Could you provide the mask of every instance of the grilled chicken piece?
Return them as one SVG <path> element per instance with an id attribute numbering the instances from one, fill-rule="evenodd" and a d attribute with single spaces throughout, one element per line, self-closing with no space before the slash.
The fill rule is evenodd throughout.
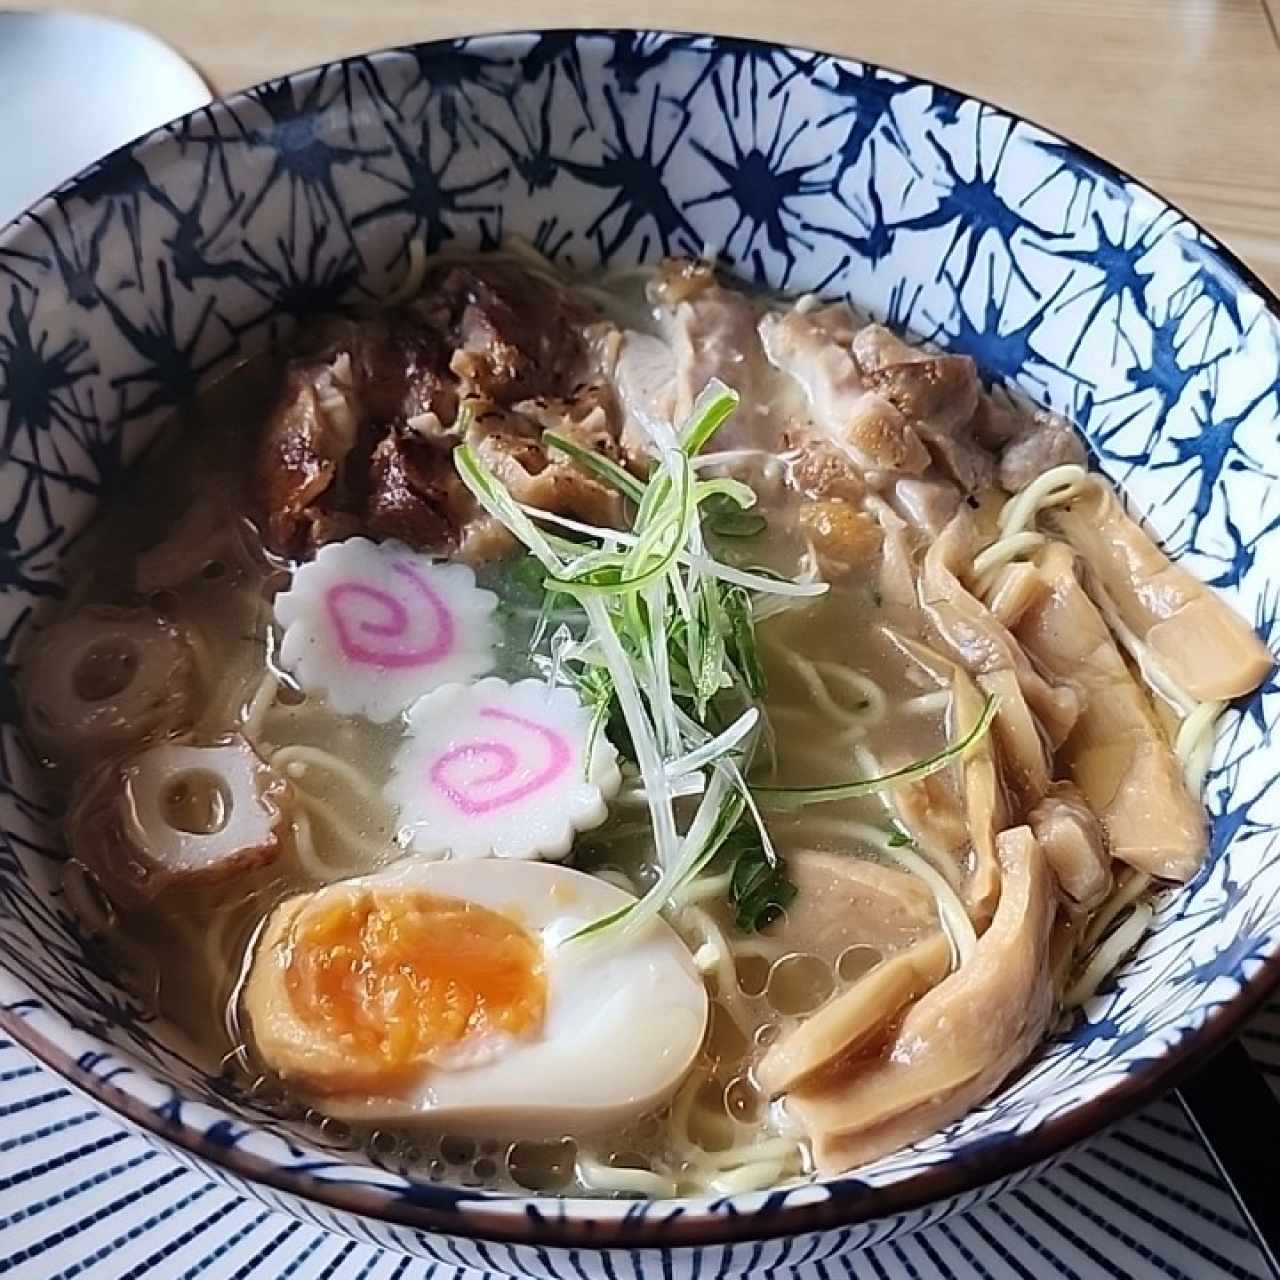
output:
<path id="1" fill-rule="evenodd" d="M 884 397 L 866 389 L 850 351 L 832 339 L 827 328 L 811 313 L 793 311 L 766 314 L 759 322 L 759 335 L 768 359 L 778 370 L 795 380 L 805 393 L 814 430 L 840 445 L 864 473 L 877 472 L 920 474 L 929 466 L 929 453 L 903 414 Z"/>
<path id="2" fill-rule="evenodd" d="M 1083 441 L 1075 428 L 1060 416 L 1044 410 L 1039 410 L 1028 417 L 1020 417 L 1015 434 L 1004 446 L 1000 454 L 999 481 L 1002 487 L 1012 493 L 1018 492 L 1047 471 L 1057 466 L 1068 464 L 1085 465 L 1086 453 Z"/>

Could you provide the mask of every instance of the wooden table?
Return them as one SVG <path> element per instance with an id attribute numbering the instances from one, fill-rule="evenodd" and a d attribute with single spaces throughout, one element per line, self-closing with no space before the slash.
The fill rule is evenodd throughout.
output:
<path id="1" fill-rule="evenodd" d="M 282 72 L 350 53 L 439 36 L 536 26 L 663 26 L 759 36 L 853 55 L 937 79 L 992 100 L 1089 146 L 1139 176 L 1213 230 L 1280 291 L 1280 0 L 696 0 L 541 0 L 534 4 L 495 0 L 483 7 L 423 0 L 83 0 L 74 7 L 97 9 L 145 26 L 166 39 L 196 64 L 218 92 L 228 92 Z M 63 0 L 34 0 L 35 7 L 57 7 Z"/>

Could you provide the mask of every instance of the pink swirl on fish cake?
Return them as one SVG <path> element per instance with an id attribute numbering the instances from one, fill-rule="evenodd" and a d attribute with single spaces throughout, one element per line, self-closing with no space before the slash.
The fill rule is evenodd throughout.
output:
<path id="1" fill-rule="evenodd" d="M 402 561 L 390 565 L 391 571 L 407 581 L 430 617 L 430 637 L 409 648 L 394 645 L 376 646 L 370 639 L 394 641 L 411 637 L 415 614 L 403 600 L 382 588 L 355 581 L 334 584 L 325 592 L 325 606 L 336 633 L 339 648 L 345 658 L 354 663 L 389 669 L 402 669 L 432 665 L 452 654 L 456 641 L 456 629 L 452 613 L 437 593 L 414 567 Z M 369 602 L 382 612 L 382 617 L 362 617 L 357 601 Z"/>
<path id="2" fill-rule="evenodd" d="M 442 792 L 457 809 L 467 816 L 477 816 L 516 804 L 552 784 L 570 765 L 572 754 L 568 741 L 560 734 L 544 725 L 517 714 L 494 708 L 483 708 L 479 715 L 516 724 L 540 738 L 547 748 L 547 762 L 532 776 L 495 794 L 477 795 L 477 790 L 501 784 L 516 776 L 521 771 L 521 760 L 510 743 L 491 739 L 481 739 L 453 746 L 432 762 L 428 771 L 428 781 Z M 490 771 L 481 775 L 458 778 L 457 765 L 476 761 L 481 765 L 493 761 Z"/>

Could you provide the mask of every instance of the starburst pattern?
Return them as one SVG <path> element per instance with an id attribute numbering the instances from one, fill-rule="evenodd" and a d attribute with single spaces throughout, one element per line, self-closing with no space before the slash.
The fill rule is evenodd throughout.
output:
<path id="1" fill-rule="evenodd" d="M 789 99 L 784 96 L 771 128 L 766 129 L 763 142 L 755 97 L 750 115 L 751 134 L 749 146 L 741 142 L 733 129 L 728 133 L 732 153 L 724 157 L 696 139 L 692 145 L 712 167 L 725 185 L 686 201 L 685 209 L 728 200 L 736 207 L 735 217 L 721 244 L 729 262 L 750 262 L 754 278 L 762 284 L 768 280 L 763 258 L 756 250 L 757 236 L 763 232 L 770 248 L 788 263 L 778 284 L 787 287 L 797 248 L 812 248 L 801 234 L 805 221 L 793 204 L 798 198 L 824 194 L 830 185 L 812 175 L 827 165 L 826 158 L 811 163 L 787 164 L 788 152 L 807 127 L 807 121 L 788 123 Z M 711 79 L 716 102 L 727 119 L 731 116 L 720 76 Z M 734 247 L 740 230 L 744 233 L 738 246 Z"/>
<path id="2" fill-rule="evenodd" d="M 980 111 L 975 122 L 971 177 L 964 177 L 953 151 L 940 142 L 936 134 L 930 134 L 927 140 L 949 182 L 934 209 L 895 224 L 896 230 L 911 231 L 950 228 L 953 234 L 941 260 L 942 269 L 966 279 L 974 268 L 982 242 L 989 234 L 1004 252 L 1008 270 L 1032 292 L 1036 289 L 1014 250 L 1014 243 L 1029 234 L 1044 240 L 1056 239 L 1058 234 L 1042 227 L 1013 206 L 996 190 L 1007 150 L 1013 139 L 1015 126 L 1008 122 L 995 156 L 984 161 L 985 138 L 983 126 L 987 113 Z M 954 256 L 961 256 L 958 265 L 952 262 Z"/>
<path id="3" fill-rule="evenodd" d="M 449 171 L 461 149 L 461 142 L 450 139 L 438 164 L 432 160 L 432 133 L 425 121 L 419 128 L 417 143 L 413 145 L 398 129 L 388 126 L 388 136 L 402 165 L 392 172 L 374 168 L 370 171 L 394 189 L 395 195 L 355 216 L 351 225 L 356 228 L 397 215 L 409 217 L 411 226 L 392 261 L 393 266 L 407 259 L 409 242 L 421 241 L 427 253 L 434 253 L 455 236 L 450 221 L 451 217 L 496 212 L 497 206 L 491 202 L 477 202 L 469 198 L 506 181 L 508 171 L 504 168 L 469 181 L 447 182 Z"/>
<path id="4" fill-rule="evenodd" d="M 586 163 L 567 157 L 559 158 L 559 165 L 581 183 L 613 192 L 613 198 L 586 228 L 586 236 L 596 238 L 601 262 L 607 265 L 641 225 L 649 222 L 657 233 L 659 252 L 669 254 L 683 235 L 683 247 L 693 252 L 699 247 L 692 227 L 668 190 L 663 176 L 688 126 L 688 113 L 681 111 L 679 121 L 664 145 L 658 142 L 659 87 L 654 85 L 639 147 L 632 144 L 616 94 L 608 84 L 603 91 L 614 133 L 604 144 L 604 159 L 598 163 Z M 641 239 L 637 257 L 648 256 L 650 242 L 647 236 Z M 611 233 L 606 229 L 612 222 L 614 229 Z"/>

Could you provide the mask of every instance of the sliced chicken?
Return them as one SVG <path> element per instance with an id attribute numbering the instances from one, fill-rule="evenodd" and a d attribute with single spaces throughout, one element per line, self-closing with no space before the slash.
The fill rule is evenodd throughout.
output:
<path id="1" fill-rule="evenodd" d="M 1064 418 L 1045 410 L 1039 410 L 1028 417 L 1019 419 L 1019 425 L 1013 436 L 1004 446 L 1000 454 L 999 481 L 1002 487 L 1012 493 L 1018 492 L 1047 471 L 1057 466 L 1068 464 L 1085 465 L 1086 451 L 1080 433 Z"/>
<path id="2" fill-rule="evenodd" d="M 852 464 L 847 454 L 830 440 L 791 430 L 784 439 L 785 450 L 790 460 L 789 476 L 791 485 L 806 497 L 821 500 L 836 500 L 858 505 L 866 495 L 866 485 L 861 474 Z"/>
<path id="3" fill-rule="evenodd" d="M 663 426 L 670 427 L 677 421 L 675 398 L 676 374 L 675 355 L 661 338 L 632 331 L 615 332 L 608 346 L 598 346 L 599 366 L 612 383 L 623 412 L 623 421 L 620 434 L 621 445 L 628 458 L 645 459 L 653 454 Z"/>
<path id="4" fill-rule="evenodd" d="M 996 1089 L 1044 1035 L 1052 1011 L 1053 993 L 1049 967 L 1049 947 L 1056 906 L 1053 879 L 1031 829 L 1020 827 L 1001 833 L 998 843 L 1004 886 L 994 918 L 968 961 L 912 1005 L 883 1055 L 854 1062 L 833 1078 L 825 1075 L 788 1093 L 788 1107 L 809 1133 L 820 1172 L 839 1173 L 895 1150 L 954 1121 Z"/>
<path id="5" fill-rule="evenodd" d="M 809 1082 L 838 1066 L 843 1061 L 879 1047 L 904 1009 L 947 976 L 951 965 L 951 947 L 942 932 L 936 932 L 883 961 L 776 1041 L 760 1062 L 757 1073 L 762 1089 L 774 1096 Z"/>
<path id="6" fill-rule="evenodd" d="M 889 498 L 895 510 L 913 527 L 931 538 L 939 536 L 958 510 L 962 501 L 961 493 L 952 485 L 941 481 L 911 477 L 896 479 Z"/>
<path id="7" fill-rule="evenodd" d="M 864 383 L 894 405 L 922 438 L 939 467 L 967 494 L 980 494 L 991 487 L 995 478 L 995 460 L 970 433 L 969 426 L 979 405 L 980 387 L 975 364 L 969 356 L 934 353 L 910 346 L 881 325 L 866 325 L 852 340 L 852 353 Z"/>
<path id="8" fill-rule="evenodd" d="M 1252 691 L 1265 679 L 1275 661 L 1249 624 L 1183 568 L 1171 562 L 1139 525 L 1128 517 L 1110 488 L 1094 480 L 1077 497 L 1051 514 L 1050 521 L 1085 558 L 1126 625 L 1144 642 L 1177 684 L 1196 700 L 1228 700 Z"/>
<path id="9" fill-rule="evenodd" d="M 427 321 L 431 329 L 446 336 L 451 351 L 448 366 L 465 391 L 506 405 L 517 399 L 549 393 L 568 385 L 571 372 L 582 358 L 580 332 L 590 315 L 579 297 L 544 274 L 514 262 L 491 257 L 462 264 L 443 264 L 427 275 L 416 309 Z"/>
<path id="10" fill-rule="evenodd" d="M 1054 783 L 1049 793 L 1029 813 L 1028 820 L 1064 894 L 1083 911 L 1091 911 L 1111 892 L 1113 878 L 1105 834 L 1097 817 L 1073 783 Z"/>
<path id="11" fill-rule="evenodd" d="M 618 527 L 622 522 L 622 496 L 560 453 L 549 452 L 540 440 L 541 432 L 521 416 L 495 411 L 477 416 L 467 430 L 467 440 L 517 501 L 599 526 Z"/>
<path id="12" fill-rule="evenodd" d="M 868 947 L 886 956 L 905 949 L 940 927 L 932 894 L 917 877 L 866 860 L 851 853 L 833 853 L 805 850 L 787 855 L 787 871 L 798 892 L 781 920 L 769 930 L 769 936 L 788 948 L 816 955 L 833 963 L 851 946 Z"/>
<path id="13" fill-rule="evenodd" d="M 401 537 L 426 550 L 456 550 L 474 508 L 448 498 L 452 428 L 462 396 L 478 407 L 508 407 L 518 400 L 568 394 L 588 365 L 582 334 L 593 315 L 581 296 L 515 261 L 496 257 L 474 262 L 441 262 L 426 273 L 420 295 L 410 304 L 356 317 L 325 317 L 303 335 L 259 442 L 256 485 L 268 544 L 279 553 L 303 554 L 328 540 L 361 532 Z"/>
<path id="14" fill-rule="evenodd" d="M 569 439 L 583 448 L 602 455 L 614 461 L 620 460 L 619 431 L 613 398 L 607 388 L 598 384 L 584 384 L 567 396 L 547 396 L 518 402 L 513 409 L 540 433 L 550 430 Z"/>
<path id="15" fill-rule="evenodd" d="M 864 374 L 873 374 L 893 365 L 918 358 L 923 354 L 885 326 L 875 323 L 871 323 L 858 328 L 847 343 L 859 371 Z"/>
<path id="16" fill-rule="evenodd" d="M 929 465 L 930 455 L 902 413 L 883 397 L 866 389 L 849 349 L 834 341 L 815 314 L 794 311 L 767 313 L 759 323 L 760 338 L 769 361 L 803 388 L 814 428 L 840 445 L 864 472 L 923 473 Z"/>
<path id="17" fill-rule="evenodd" d="M 969 425 L 969 430 L 976 442 L 989 450 L 997 452 L 1025 428 L 1025 414 L 1005 404 L 996 401 L 991 395 L 983 393 L 979 397 L 978 406 Z"/>
<path id="18" fill-rule="evenodd" d="M 1081 712 L 1070 735 L 1062 745 L 1058 756 L 1087 803 L 1101 821 L 1113 856 L 1154 876 L 1185 882 L 1200 867 L 1206 848 L 1206 819 L 1201 805 L 1186 791 L 1180 764 L 1156 722 L 1148 700 L 1127 667 L 1102 616 L 1077 579 L 1070 548 L 1054 541 L 1042 552 L 1039 564 L 1048 588 L 1042 602 L 1028 610 L 1016 628 L 1017 637 L 1042 670 L 1075 690 Z"/>
<path id="19" fill-rule="evenodd" d="M 1047 749 L 1040 732 L 1041 724 L 1053 746 L 1064 741 L 1078 713 L 1073 688 L 1047 680 L 1033 667 L 1012 635 L 964 585 L 960 576 L 972 564 L 973 520 L 967 511 L 961 511 L 926 552 L 920 582 L 921 599 L 927 614 L 960 663 L 972 674 L 984 692 L 1000 699 L 996 728 L 1009 770 L 1027 802 L 1033 804 L 1046 789 L 1051 776 Z"/>
<path id="20" fill-rule="evenodd" d="M 781 437 L 780 421 L 774 416 L 775 398 L 770 384 L 773 376 L 765 360 L 756 331 L 758 309 L 748 294 L 718 285 L 708 264 L 670 259 L 662 265 L 650 292 L 663 335 L 673 353 L 675 374 L 671 424 L 678 429 L 685 423 L 698 397 L 710 381 L 716 378 L 740 394 L 740 408 L 716 435 L 715 449 L 755 448 L 775 450 Z"/>
<path id="21" fill-rule="evenodd" d="M 833 500 L 803 503 L 797 513 L 797 526 L 816 556 L 822 576 L 829 581 L 843 577 L 861 567 L 873 565 L 879 558 L 883 536 L 878 520 L 868 512 L 843 501 Z"/>
<path id="22" fill-rule="evenodd" d="M 287 370 L 278 400 L 268 418 L 258 458 L 258 491 L 266 516 L 265 539 L 277 552 L 304 550 L 310 540 L 310 527 L 339 489 L 345 462 L 354 445 L 358 428 L 358 410 L 350 353 L 343 352 L 328 360 L 292 362 Z"/>
<path id="23" fill-rule="evenodd" d="M 994 484 L 996 468 L 993 458 L 968 434 L 968 425 L 977 407 L 979 387 L 975 366 L 968 356 L 915 354 L 909 359 L 871 371 L 863 370 L 864 383 L 896 407 L 922 439 L 939 467 L 966 493 L 975 495 L 986 491 Z"/>

